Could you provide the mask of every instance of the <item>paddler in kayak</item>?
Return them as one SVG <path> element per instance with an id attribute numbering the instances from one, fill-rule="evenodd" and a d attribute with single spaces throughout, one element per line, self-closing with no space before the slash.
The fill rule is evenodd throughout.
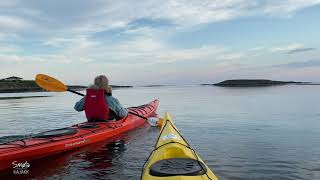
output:
<path id="1" fill-rule="evenodd" d="M 122 106 L 118 100 L 112 96 L 112 90 L 109 84 L 108 78 L 104 75 L 99 75 L 94 80 L 94 84 L 90 86 L 87 90 L 86 96 L 76 103 L 74 107 L 75 111 L 85 111 L 86 116 L 89 122 L 102 121 L 108 121 L 114 119 L 120 119 L 126 117 L 128 114 L 128 110 Z"/>

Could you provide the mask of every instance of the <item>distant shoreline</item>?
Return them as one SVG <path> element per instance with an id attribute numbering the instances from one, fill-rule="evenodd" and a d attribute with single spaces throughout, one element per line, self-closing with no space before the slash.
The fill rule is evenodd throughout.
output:
<path id="1" fill-rule="evenodd" d="M 140 86 L 143 87 L 162 87 L 167 85 L 142 85 L 144 86 Z"/>
<path id="2" fill-rule="evenodd" d="M 218 83 L 212 84 L 200 84 L 203 86 L 211 86 L 230 87 L 264 87 L 282 85 L 287 85 L 291 84 L 300 85 L 320 85 L 319 83 L 304 82 L 290 81 L 278 81 L 263 79 L 233 79 L 231 80 L 226 80 Z"/>
<path id="3" fill-rule="evenodd" d="M 0 93 L 18 93 L 37 92 L 47 92 L 47 91 L 39 87 L 34 80 L 19 80 L 17 81 L 0 81 Z M 69 85 L 68 88 L 75 91 L 81 91 L 86 89 L 87 87 L 88 86 L 74 85 Z M 114 89 L 123 88 L 131 88 L 134 86 L 126 86 L 116 85 L 112 85 L 110 86 Z"/>
<path id="4" fill-rule="evenodd" d="M 17 96 L 13 97 L 0 97 L 0 100 L 5 100 L 18 99 L 33 98 L 39 98 L 48 97 L 52 97 L 50 96 Z"/>

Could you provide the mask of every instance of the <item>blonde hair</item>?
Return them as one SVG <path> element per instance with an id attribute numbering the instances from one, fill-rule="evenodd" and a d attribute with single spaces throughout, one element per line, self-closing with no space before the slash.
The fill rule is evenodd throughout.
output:
<path id="1" fill-rule="evenodd" d="M 111 90 L 111 86 L 109 86 L 109 82 L 107 77 L 104 75 L 100 75 L 96 77 L 95 76 L 94 82 L 95 83 L 88 88 L 93 89 L 103 89 L 107 92 L 105 93 L 111 93 L 112 89 Z"/>

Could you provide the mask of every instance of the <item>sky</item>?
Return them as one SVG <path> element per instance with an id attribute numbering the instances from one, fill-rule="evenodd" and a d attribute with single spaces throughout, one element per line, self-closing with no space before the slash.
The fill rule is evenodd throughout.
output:
<path id="1" fill-rule="evenodd" d="M 108 0 L 67 0 L 44 1 L 30 0 L 26 1 L 18 0 L 0 1 L 0 78 L 14 75 L 28 79 L 34 79 L 35 75 L 39 73 L 47 74 L 55 77 L 66 83 L 84 85 L 90 84 L 96 75 L 104 74 L 108 76 L 111 84 L 130 85 L 169 84 L 189 84 L 212 83 L 228 79 L 249 78 L 306 81 L 320 82 L 320 0 L 187 0 L 141 0 L 137 1 L 129 0 L 112 1 Z"/>

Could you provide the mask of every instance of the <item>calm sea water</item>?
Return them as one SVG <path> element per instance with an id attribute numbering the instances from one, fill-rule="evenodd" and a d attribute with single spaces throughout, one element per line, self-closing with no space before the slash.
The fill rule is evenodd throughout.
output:
<path id="1" fill-rule="evenodd" d="M 167 111 L 171 113 L 180 131 L 220 179 L 277 179 L 281 180 L 298 179 L 320 179 L 320 86 L 296 86 L 295 85 L 259 88 L 227 88 L 204 86 L 163 87 L 122 89 L 114 90 L 114 94 L 124 106 L 136 106 L 150 101 L 156 98 L 160 100 L 158 114 L 162 115 Z M 30 175 L 10 175 L 15 178 L 56 179 L 139 179 L 142 165 L 152 149 L 159 132 L 157 128 L 145 126 L 107 141 L 73 151 L 33 162 L 31 162 Z M 47 95 L 51 97 L 11 99 L 0 100 L 0 136 L 34 133 L 69 126 L 73 124 L 85 121 L 84 114 L 73 111 L 73 105 L 81 97 L 68 93 L 24 93 L 22 94 L 0 94 L 0 98 L 10 96 L 28 96 Z"/>

